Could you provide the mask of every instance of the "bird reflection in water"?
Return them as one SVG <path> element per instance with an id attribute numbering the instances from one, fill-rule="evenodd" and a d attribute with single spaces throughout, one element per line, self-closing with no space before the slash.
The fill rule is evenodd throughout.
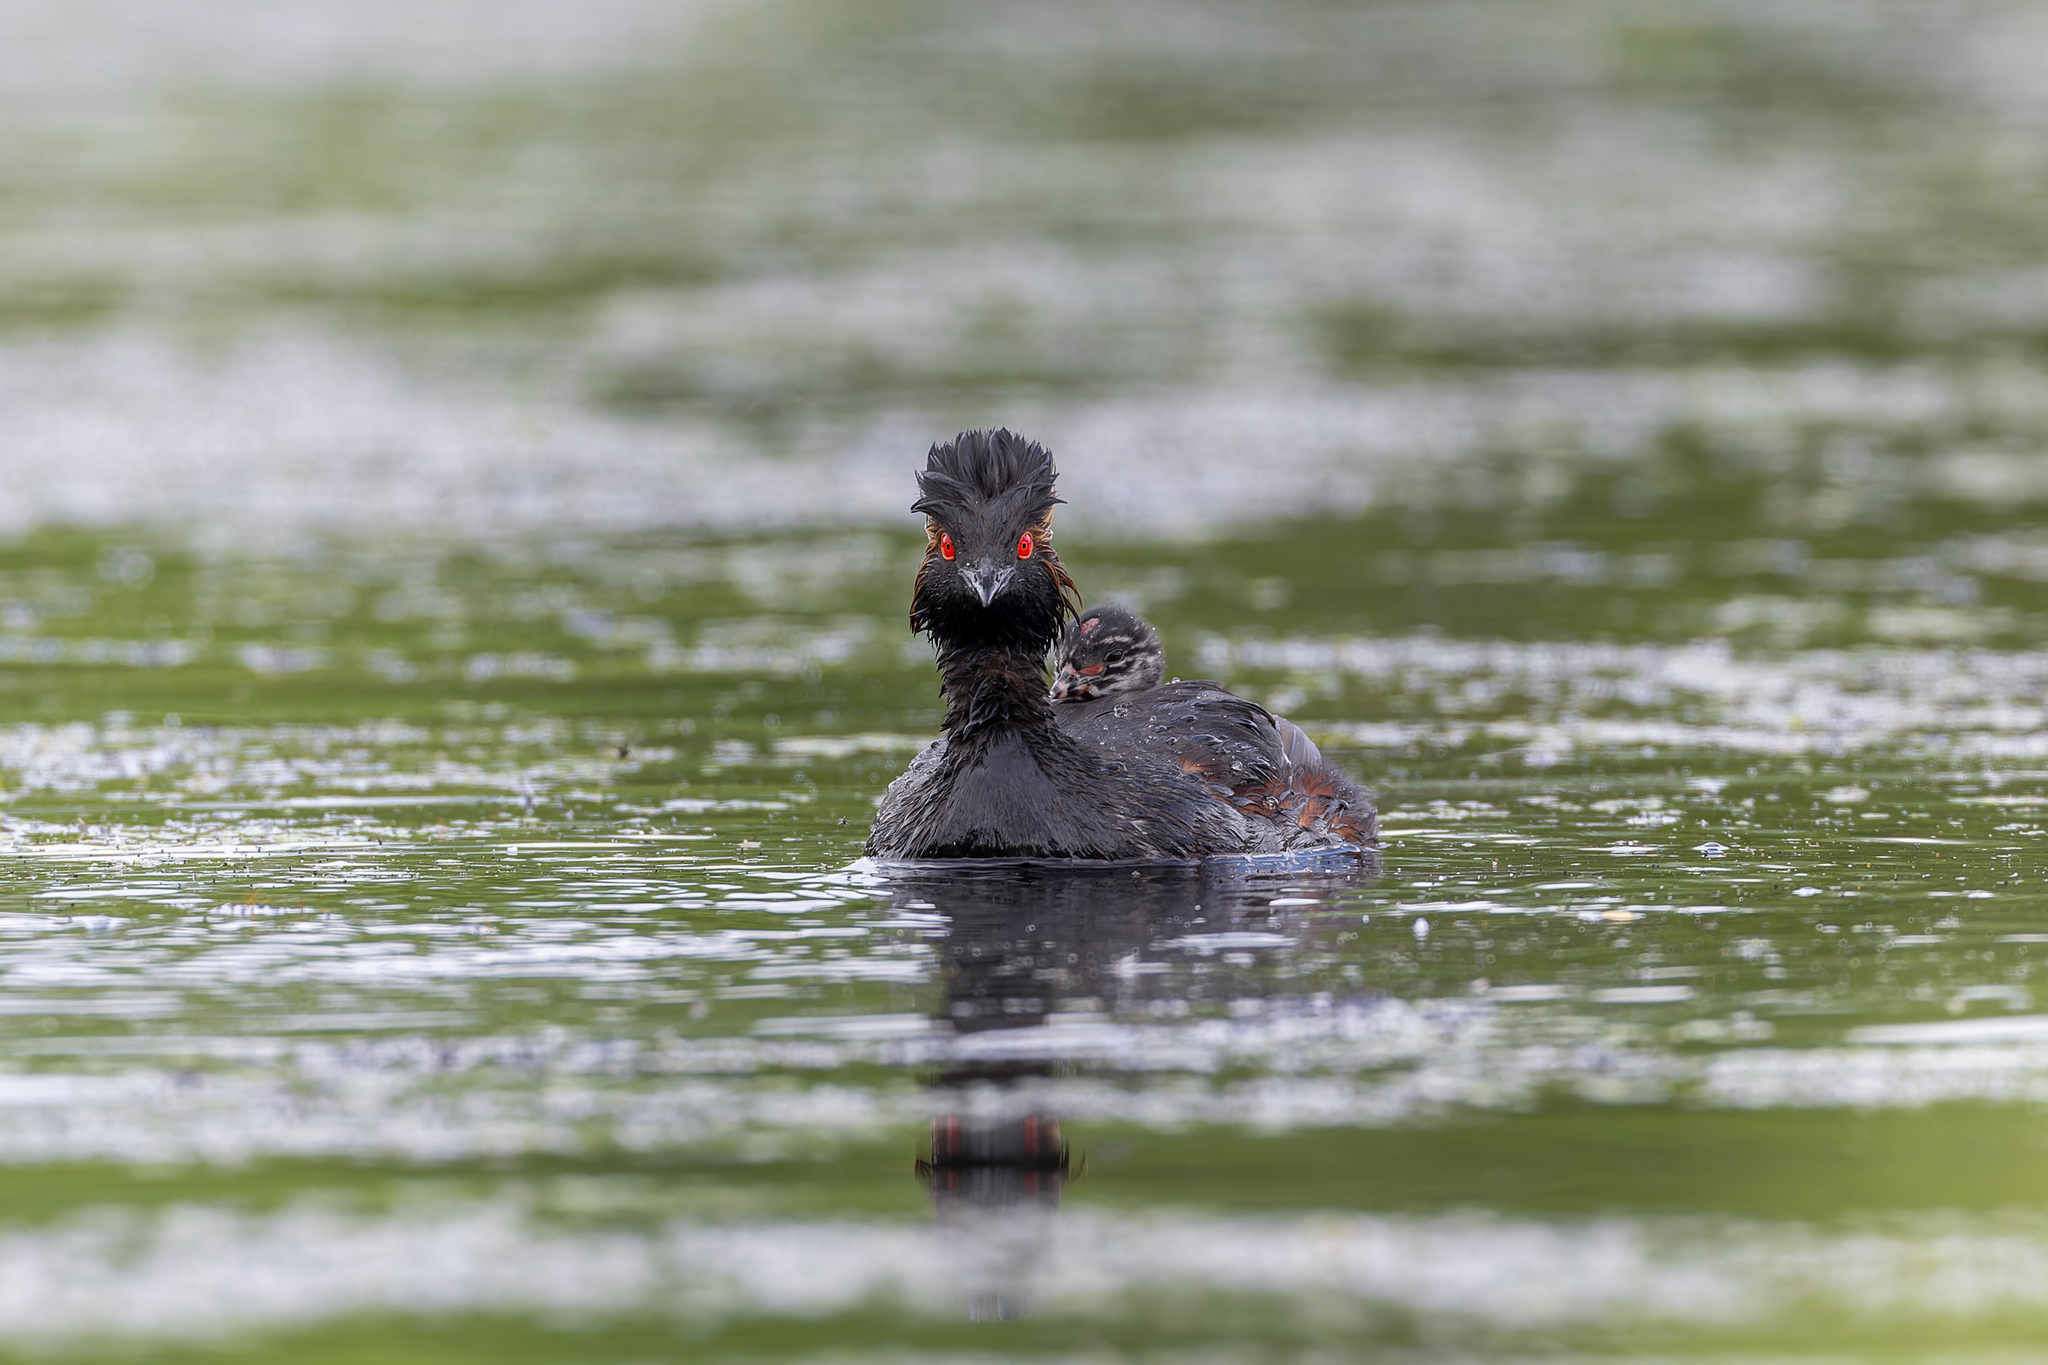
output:
<path id="1" fill-rule="evenodd" d="M 946 915 L 949 933 L 941 950 L 944 1017 L 957 1035 L 951 1060 L 931 1081 L 935 1103 L 930 1153 L 916 1167 L 931 1192 L 938 1226 L 952 1237 L 971 1318 L 1009 1320 L 1028 1309 L 1038 1268 L 1049 1262 L 1054 1218 L 1069 1179 L 1080 1174 L 1039 1081 L 1081 1069 L 1048 1021 L 1110 1023 L 1184 1014 L 1209 1004 L 1182 966 L 1189 943 L 1244 930 L 1287 933 L 1303 904 L 1321 902 L 1377 873 L 1377 858 L 1369 854 L 1273 868 L 1246 863 L 1156 867 L 1081 867 L 1010 862 L 887 867 L 889 894 L 899 907 Z M 1270 991 L 1278 985 L 1269 974 L 1239 973 L 1232 989 Z"/>
<path id="2" fill-rule="evenodd" d="M 938 1224 L 956 1238 L 963 1254 L 958 1260 L 967 1276 L 969 1316 L 976 1320 L 1011 1320 L 1024 1310 L 1032 1268 L 1044 1257 L 1050 1238 L 1049 1215 L 1058 1208 L 1071 1166 L 1057 1119 L 1034 1111 L 1019 1114 L 941 1115 L 932 1120 L 931 1155 L 916 1165 L 931 1191 Z"/>

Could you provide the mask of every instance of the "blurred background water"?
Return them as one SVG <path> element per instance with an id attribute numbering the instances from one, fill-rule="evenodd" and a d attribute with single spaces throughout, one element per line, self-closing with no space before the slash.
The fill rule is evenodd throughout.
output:
<path id="1" fill-rule="evenodd" d="M 2030 981 L 2047 936 L 2048 658 L 2048 11 L 2003 0 L 980 3 L 926 0 L 15 0 L 0 9 L 0 1319 L 0 1352 L 41 1359 L 1322 1361 L 1338 1359 L 2020 1357 L 2048 1328 L 2048 1011 Z M 874 798 L 939 721 L 929 654 L 902 623 L 920 540 L 910 476 L 935 438 L 998 423 L 1047 442 L 1062 463 L 1061 552 L 1088 596 L 1134 602 L 1161 623 L 1175 673 L 1215 677 L 1291 716 L 1380 793 L 1387 826 L 1382 873 L 889 877 L 856 862 Z"/>

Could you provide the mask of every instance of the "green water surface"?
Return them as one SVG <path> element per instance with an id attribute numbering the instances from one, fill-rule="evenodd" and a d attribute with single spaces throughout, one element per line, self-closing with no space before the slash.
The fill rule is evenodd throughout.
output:
<path id="1" fill-rule="evenodd" d="M 2030 978 L 2048 948 L 2048 389 L 2040 16 L 2024 5 L 1102 0 L 1049 6 L 915 0 L 183 6 L 104 1 L 0 14 L 0 1354 L 23 1359 L 616 1362 L 2023 1359 L 2048 1337 L 2048 1012 Z M 1086 594 L 1146 611 L 1181 677 L 1213 677 L 1295 720 L 1378 795 L 1385 838 L 1373 867 L 877 870 L 859 857 L 876 798 L 940 723 L 930 654 L 904 621 L 921 541 L 911 477 L 929 441 L 1003 422 L 1050 442 L 1063 468 L 1058 548 Z"/>
<path id="2" fill-rule="evenodd" d="M 1883 611 L 1950 611 L 1914 589 L 1813 592 L 1814 568 L 1873 585 L 2021 528 L 1930 500 L 1883 538 L 1727 539 L 1689 508 L 1770 496 L 1763 480 L 1669 458 L 1675 510 L 1615 519 L 1596 480 L 1515 534 L 1383 516 L 1185 547 L 1063 542 L 1081 582 L 1143 595 L 1177 662 L 1287 710 L 1379 793 L 1387 826 L 1380 873 L 880 876 L 856 862 L 876 793 L 936 726 L 934 679 L 899 610 L 918 542 L 905 534 L 581 540 L 488 548 L 320 545 L 290 559 L 49 531 L 6 548 L 5 901 L 0 958 L 0 1251 L 34 1284 L 81 1266 L 141 1306 L 83 1328 L 52 1287 L 18 1310 L 44 1340 L 148 1352 L 288 1351 L 302 1357 L 614 1359 L 1228 1349 L 1260 1357 L 1323 1349 L 1896 1350 L 2024 1341 L 2044 1311 L 2020 1265 L 2043 1248 L 2044 1026 L 2029 977 L 2043 945 L 2037 654 L 1872 638 Z M 912 1167 L 948 1116 L 975 1126 L 1059 1121 L 1069 1166 L 1049 1194 L 943 1198 Z M 1831 633 L 1803 649 L 1728 623 L 1731 601 L 1825 602 Z M 1977 571 L 1972 592 L 2022 624 L 2040 610 L 2036 579 Z M 1459 579 L 1504 559 L 1525 566 L 1506 582 Z"/>

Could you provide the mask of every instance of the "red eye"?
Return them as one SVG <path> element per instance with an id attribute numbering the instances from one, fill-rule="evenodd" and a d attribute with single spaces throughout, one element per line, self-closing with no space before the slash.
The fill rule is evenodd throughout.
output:
<path id="1" fill-rule="evenodd" d="M 1020 536 L 1017 546 L 1017 558 L 1022 559 L 1029 559 L 1033 553 L 1034 547 L 1033 537 L 1027 532 Z"/>
<path id="2" fill-rule="evenodd" d="M 939 547 L 942 558 L 949 561 L 953 560 L 956 555 L 955 547 L 949 535 L 941 535 Z"/>

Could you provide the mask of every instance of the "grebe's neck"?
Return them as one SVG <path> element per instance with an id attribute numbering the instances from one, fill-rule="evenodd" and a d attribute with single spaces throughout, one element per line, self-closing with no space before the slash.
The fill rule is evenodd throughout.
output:
<path id="1" fill-rule="evenodd" d="M 1057 730 L 1048 695 L 1044 657 L 1049 640 L 1034 648 L 1027 642 L 959 644 L 940 642 L 938 660 L 946 711 L 942 729 L 951 741 L 977 747 L 1009 733 Z"/>

